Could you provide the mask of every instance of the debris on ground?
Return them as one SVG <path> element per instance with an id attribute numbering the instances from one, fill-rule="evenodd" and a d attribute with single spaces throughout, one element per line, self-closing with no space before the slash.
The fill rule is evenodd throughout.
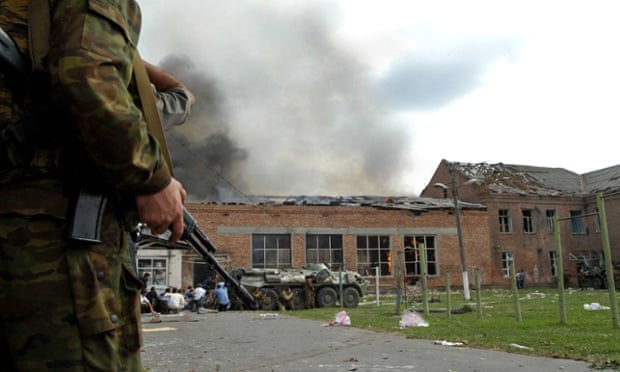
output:
<path id="1" fill-rule="evenodd" d="M 261 318 L 265 318 L 269 319 L 278 318 L 279 316 L 279 314 L 277 313 L 260 313 L 259 316 Z"/>
<path id="2" fill-rule="evenodd" d="M 429 325 L 421 316 L 414 312 L 407 312 L 403 314 L 399 324 L 400 329 L 412 327 L 428 327 Z"/>
<path id="3" fill-rule="evenodd" d="M 611 307 L 600 305 L 602 304 L 594 302 L 590 304 L 583 304 L 584 310 L 592 311 L 599 310 L 609 310 L 610 308 Z"/>
<path id="4" fill-rule="evenodd" d="M 533 350 L 531 349 L 533 348 L 529 347 L 514 343 L 510 343 L 512 344 L 508 344 L 512 347 L 526 350 Z"/>
<path id="5" fill-rule="evenodd" d="M 323 326 L 350 326 L 351 324 L 351 320 L 349 316 L 346 312 L 347 311 L 341 311 L 336 314 L 335 319 L 323 324 Z"/>
<path id="6" fill-rule="evenodd" d="M 462 342 L 452 342 L 444 340 L 437 340 L 432 343 L 436 345 L 458 347 L 466 345 Z"/>

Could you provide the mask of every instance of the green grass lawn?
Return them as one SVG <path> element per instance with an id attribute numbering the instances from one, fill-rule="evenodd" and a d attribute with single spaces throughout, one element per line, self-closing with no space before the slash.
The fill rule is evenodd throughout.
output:
<path id="1" fill-rule="evenodd" d="M 498 350 L 533 355 L 590 361 L 593 368 L 609 368 L 620 369 L 620 329 L 614 329 L 614 321 L 610 310 L 589 311 L 584 309 L 584 304 L 599 303 L 604 306 L 611 306 L 608 292 L 603 290 L 589 291 L 566 291 L 566 324 L 561 324 L 558 290 L 551 288 L 519 290 L 521 321 L 517 320 L 513 291 L 485 289 L 481 294 L 482 313 L 479 318 L 476 302 L 477 292 L 472 292 L 472 300 L 466 304 L 461 293 L 453 293 L 451 297 L 453 311 L 469 307 L 472 311 L 448 317 L 446 293 L 435 293 L 431 296 L 440 301 L 429 303 L 429 315 L 424 314 L 422 303 L 410 300 L 408 305 L 401 299 L 400 314 L 397 314 L 396 296 L 379 298 L 381 305 L 377 307 L 373 296 L 366 296 L 358 307 L 345 309 L 351 320 L 351 326 L 375 331 L 400 333 L 410 338 L 462 342 L 470 347 Z M 320 308 L 308 310 L 299 310 L 292 313 L 300 317 L 326 321 L 333 320 L 340 308 Z M 429 327 L 398 328 L 402 313 L 410 310 L 416 311 L 429 323 Z"/>

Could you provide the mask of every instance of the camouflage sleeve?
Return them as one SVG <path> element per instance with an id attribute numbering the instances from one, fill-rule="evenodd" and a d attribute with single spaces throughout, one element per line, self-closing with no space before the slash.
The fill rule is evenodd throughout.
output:
<path id="1" fill-rule="evenodd" d="M 70 127 L 75 133 L 107 182 L 122 191 L 133 191 L 140 194 L 149 194 L 162 190 L 170 181 L 171 176 L 164 162 L 159 144 L 148 132 L 141 112 L 134 102 L 129 88 L 132 83 L 132 64 L 136 51 L 141 22 L 141 14 L 138 4 L 132 0 L 114 0 L 110 1 L 90 0 L 59 0 L 53 10 L 50 54 L 48 60 L 55 107 L 61 107 L 69 119 Z"/>

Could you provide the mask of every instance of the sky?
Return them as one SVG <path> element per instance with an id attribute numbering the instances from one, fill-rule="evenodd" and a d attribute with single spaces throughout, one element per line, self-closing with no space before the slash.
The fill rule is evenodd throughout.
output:
<path id="1" fill-rule="evenodd" d="M 442 160 L 561 167 L 581 174 L 619 164 L 612 150 L 617 147 L 620 117 L 620 1 L 547 1 L 285 0 L 150 0 L 142 1 L 143 25 L 139 48 L 144 58 L 176 74 L 195 92 L 197 99 L 190 122 L 168 130 L 176 176 L 187 186 L 191 199 L 204 200 L 239 195 L 419 195 Z"/>

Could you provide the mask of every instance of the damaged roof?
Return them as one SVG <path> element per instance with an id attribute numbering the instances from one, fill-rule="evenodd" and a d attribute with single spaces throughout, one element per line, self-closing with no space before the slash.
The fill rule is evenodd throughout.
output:
<path id="1" fill-rule="evenodd" d="M 454 163 L 456 170 L 469 179 L 477 179 L 488 186 L 490 191 L 498 193 L 510 193 L 526 195 L 531 194 L 549 196 L 572 195 L 588 195 L 603 192 L 615 191 L 620 189 L 620 165 L 590 172 L 581 175 L 563 168 L 540 167 L 523 165 L 514 165 L 499 163 L 495 164 L 481 163 L 459 163 Z"/>
<path id="2" fill-rule="evenodd" d="M 325 196 L 308 196 L 303 195 L 286 197 L 278 196 L 252 196 L 250 202 L 230 202 L 223 204 L 244 204 L 267 205 L 296 205 L 319 206 L 352 206 L 350 207 L 363 206 L 372 207 L 380 209 L 398 209 L 424 212 L 435 209 L 454 209 L 454 204 L 452 199 L 441 199 L 425 197 L 401 196 L 339 196 L 335 197 Z M 460 209 L 478 209 L 485 210 L 486 206 L 482 204 L 459 201 Z"/>

